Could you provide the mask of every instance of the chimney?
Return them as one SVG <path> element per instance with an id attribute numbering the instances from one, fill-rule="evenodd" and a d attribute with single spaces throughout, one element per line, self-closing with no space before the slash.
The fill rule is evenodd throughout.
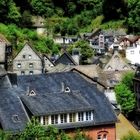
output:
<path id="1" fill-rule="evenodd" d="M 64 82 L 61 82 L 61 91 L 64 92 L 65 90 L 65 86 Z"/>

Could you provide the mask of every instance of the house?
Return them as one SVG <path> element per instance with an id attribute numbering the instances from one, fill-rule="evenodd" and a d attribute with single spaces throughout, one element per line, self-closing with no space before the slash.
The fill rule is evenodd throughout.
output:
<path id="1" fill-rule="evenodd" d="M 85 133 L 92 137 L 96 138 L 102 135 L 107 138 L 113 140 L 114 138 L 115 130 L 114 125 L 114 121 L 116 121 L 116 116 L 113 114 L 111 106 L 108 102 L 108 100 L 103 93 L 99 92 L 96 87 L 88 82 L 84 79 L 78 74 L 73 72 L 65 72 L 61 73 L 50 73 L 45 76 L 41 75 L 27 76 L 18 76 L 18 85 L 24 90 L 26 90 L 29 84 L 30 90 L 34 90 L 34 94 L 30 95 L 26 94 L 21 96 L 21 99 L 30 111 L 31 115 L 38 117 L 41 124 L 44 125 L 52 124 L 57 127 L 61 129 L 68 130 L 72 131 L 79 128 L 85 130 Z M 105 116 L 105 112 L 107 113 Z"/>
<path id="2" fill-rule="evenodd" d="M 77 41 L 78 39 L 79 38 L 74 36 L 74 37 L 67 36 L 55 35 L 53 38 L 54 42 L 60 44 L 65 45 L 63 44 L 67 45 L 72 44 L 72 43 Z"/>
<path id="3" fill-rule="evenodd" d="M 126 50 L 126 59 L 128 59 L 129 60 L 131 64 L 136 64 L 136 63 L 140 64 L 140 59 L 139 61 L 140 53 L 140 45 L 138 44 L 134 44 L 133 47 L 128 47 Z"/>
<path id="4" fill-rule="evenodd" d="M 105 94 L 107 95 L 105 96 L 112 97 L 113 97 L 114 102 L 115 100 L 115 94 L 114 89 L 113 91 L 115 85 L 119 82 L 120 82 L 124 74 L 125 73 L 129 71 L 133 71 L 131 67 L 125 62 L 124 58 L 122 58 L 118 51 L 115 51 L 111 58 L 108 61 L 102 68 L 103 70 L 100 75 L 100 79 L 102 79 L 102 82 L 106 85 L 107 89 Z"/>
<path id="5" fill-rule="evenodd" d="M 35 28 L 38 35 L 46 35 L 47 34 L 47 30 L 45 26 L 45 19 L 39 16 L 33 16 L 32 19 L 32 25 L 33 23 L 32 28 Z"/>
<path id="6" fill-rule="evenodd" d="M 58 59 L 54 62 L 56 65 L 60 63 L 66 65 L 77 65 L 77 64 L 69 53 L 65 51 Z"/>
<path id="7" fill-rule="evenodd" d="M 45 73 L 51 70 L 55 65 L 47 55 L 43 55 L 43 69 L 45 70 L 43 70 Z"/>
<path id="8" fill-rule="evenodd" d="M 11 87 L 8 85 L 9 88 L 0 87 L 1 94 L 0 99 L 1 100 L 0 105 L 0 124 L 1 128 L 5 130 L 17 132 L 22 131 L 29 119 L 33 116 L 37 117 L 40 123 L 44 126 L 53 125 L 59 129 L 63 129 L 68 133 L 74 133 L 76 129 L 81 129 L 89 136 L 93 139 L 99 139 L 103 138 L 109 140 L 116 140 L 116 133 L 115 124 L 117 120 L 116 116 L 108 100 L 103 93 L 98 90 L 95 86 L 84 79 L 77 73 L 73 72 L 62 72 L 60 73 L 50 73 L 46 75 L 45 74 L 31 75 L 21 75 L 9 80 L 11 81 Z M 7 83 L 3 81 L 4 86 Z"/>
<path id="9" fill-rule="evenodd" d="M 43 72 L 42 59 L 33 49 L 29 43 L 26 43 L 22 49 L 13 60 L 13 72 L 17 73 L 19 75 L 25 75 L 40 74 Z"/>
<path id="10" fill-rule="evenodd" d="M 8 67 L 8 66 L 10 59 L 10 57 L 12 52 L 12 48 L 10 42 L 6 39 L 4 35 L 0 34 L 0 66 L 4 67 L 7 71 Z"/>

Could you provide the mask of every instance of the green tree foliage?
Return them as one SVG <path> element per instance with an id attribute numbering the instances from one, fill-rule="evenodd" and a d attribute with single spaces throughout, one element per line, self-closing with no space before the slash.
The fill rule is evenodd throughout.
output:
<path id="1" fill-rule="evenodd" d="M 68 49 L 69 52 L 72 53 L 72 50 L 75 48 L 79 48 L 80 50 L 81 56 L 83 61 L 89 59 L 87 58 L 91 58 L 93 55 L 93 51 L 91 47 L 89 45 L 87 41 L 81 40 L 79 41 L 78 41 L 71 45 Z"/>
<path id="2" fill-rule="evenodd" d="M 140 21 L 139 23 L 140 19 L 140 1 L 138 0 L 128 0 L 128 19 L 127 17 L 126 22 L 128 26 L 129 32 L 138 33 L 140 33 L 140 27 L 139 29 L 140 25 Z"/>
<path id="3" fill-rule="evenodd" d="M 127 88 L 133 92 L 133 84 L 134 72 L 128 72 L 124 74 L 122 78 L 121 83 L 122 83 L 127 86 Z"/>
<path id="4" fill-rule="evenodd" d="M 105 20 L 109 21 L 108 20 L 116 19 L 114 20 L 121 19 L 122 19 L 126 16 L 127 12 L 126 13 L 127 9 L 127 3 L 126 5 L 125 0 L 103 0 L 103 12 L 105 19 Z"/>
<path id="5" fill-rule="evenodd" d="M 19 11 L 19 10 L 18 6 L 17 8 L 15 2 L 12 0 L 3 0 L 5 1 L 1 0 L 0 1 L 0 10 L 1 8 L 0 13 L 1 16 L 0 21 L 4 23 L 14 23 L 18 24 L 19 20 L 21 19 L 21 15 Z"/>
<path id="6" fill-rule="evenodd" d="M 132 79 L 133 81 L 134 74 L 129 72 L 130 73 L 126 73 L 123 77 L 122 80 L 119 84 L 115 86 L 115 91 L 118 104 L 120 104 L 122 112 L 126 115 L 127 115 L 133 111 L 136 105 L 136 101 L 135 96 L 133 92 L 132 81 L 133 83 Z"/>
<path id="7" fill-rule="evenodd" d="M 27 11 L 25 10 L 22 15 L 21 22 L 21 26 L 25 27 L 28 26 L 26 27 L 31 27 L 32 25 L 32 16 L 30 12 L 31 11 Z"/>
<path id="8" fill-rule="evenodd" d="M 133 134 L 132 132 L 129 132 L 129 134 L 120 139 L 123 140 L 140 140 L 140 135 L 136 134 Z"/>
<path id="9" fill-rule="evenodd" d="M 30 0 L 30 2 L 33 12 L 38 15 L 48 17 L 52 16 L 53 13 L 54 15 L 54 11 L 52 5 L 53 7 L 52 1 L 50 0 Z"/>

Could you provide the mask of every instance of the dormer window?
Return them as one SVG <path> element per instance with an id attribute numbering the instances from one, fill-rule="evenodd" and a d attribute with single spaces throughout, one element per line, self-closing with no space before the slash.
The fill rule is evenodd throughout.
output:
<path id="1" fill-rule="evenodd" d="M 124 69 L 127 69 L 128 67 L 126 65 L 122 68 Z"/>
<path id="2" fill-rule="evenodd" d="M 35 96 L 36 94 L 34 90 L 32 90 L 29 92 L 29 96 Z"/>
<path id="3" fill-rule="evenodd" d="M 66 87 L 65 90 L 65 92 L 69 93 L 70 92 L 70 88 L 68 87 Z"/>
<path id="4" fill-rule="evenodd" d="M 108 66 L 107 69 L 110 70 L 113 68 L 110 66 Z"/>
<path id="5" fill-rule="evenodd" d="M 17 115 L 13 115 L 12 118 L 13 122 L 16 122 L 14 123 L 19 122 L 20 122 L 19 116 Z"/>

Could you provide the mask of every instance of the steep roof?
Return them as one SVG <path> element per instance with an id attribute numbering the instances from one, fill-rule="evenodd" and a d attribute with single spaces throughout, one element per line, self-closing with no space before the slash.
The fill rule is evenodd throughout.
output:
<path id="1" fill-rule="evenodd" d="M 119 51 L 115 51 L 113 55 L 109 61 L 105 66 L 103 69 L 105 71 L 117 71 L 115 70 L 119 71 L 123 71 L 132 70 L 132 69 L 124 60 L 120 55 L 118 52 Z"/>
<path id="2" fill-rule="evenodd" d="M 2 42 L 6 44 L 6 45 L 10 45 L 11 44 L 6 38 L 3 34 L 0 34 L 0 42 Z"/>
<path id="3" fill-rule="evenodd" d="M 65 65 L 78 65 L 76 63 L 71 56 L 71 55 L 66 52 L 64 52 L 55 62 L 56 65 L 60 63 L 64 64 Z"/>
<path id="4" fill-rule="evenodd" d="M 28 116 L 26 114 L 23 106 L 19 97 L 15 94 L 17 91 L 13 89 L 9 88 L 2 88 L 4 89 L 0 89 L 0 122 L 2 126 L 2 128 L 6 131 L 18 132 L 23 130 L 24 129 L 26 124 L 28 120 Z"/>
<path id="5" fill-rule="evenodd" d="M 118 116 L 118 120 L 119 120 L 116 124 L 116 140 L 119 140 L 124 136 L 128 135 L 130 132 L 134 134 L 138 135 L 139 133 L 129 121 L 128 119 L 127 121 L 127 119 L 124 115 L 120 113 Z"/>
<path id="6" fill-rule="evenodd" d="M 84 79 L 77 73 L 71 72 L 61 72 L 59 73 L 50 73 L 46 75 L 38 75 L 30 76 L 32 75 L 24 76 L 18 76 L 18 84 L 22 89 L 26 90 L 28 86 L 32 87 L 36 92 L 36 96 L 30 97 L 25 96 L 27 95 L 22 95 L 22 99 L 24 103 L 28 106 L 30 111 L 34 114 L 38 115 L 42 112 L 36 111 L 37 104 L 39 105 L 38 109 L 43 107 L 48 108 L 44 106 L 50 105 L 51 109 L 52 109 L 50 113 L 56 111 L 54 107 L 57 107 L 59 113 L 63 113 L 60 111 L 64 110 L 69 112 L 74 111 L 76 112 L 80 110 L 77 109 L 85 110 L 85 104 L 87 108 L 91 110 L 93 107 L 94 115 L 94 121 L 93 125 L 102 124 L 114 123 L 116 121 L 116 117 L 110 104 L 108 100 L 103 93 L 100 92 L 95 86 L 88 82 Z M 61 83 L 63 82 L 70 88 L 71 92 L 69 93 L 65 93 L 65 95 L 62 91 L 61 93 L 62 87 Z M 57 105 L 62 107 L 62 110 Z M 47 97 L 44 100 L 43 97 Z M 61 103 L 57 101 L 59 101 L 60 99 Z M 74 107 L 75 105 L 75 110 L 74 109 L 73 111 Z M 53 99 L 54 97 L 54 101 L 52 101 Z M 61 95 L 64 94 L 64 96 Z M 74 92 L 77 91 L 79 92 Z M 44 102 L 39 102 L 42 101 Z M 44 109 L 40 110 L 41 111 Z"/>
<path id="7" fill-rule="evenodd" d="M 30 47 L 33 52 L 41 59 L 42 59 L 40 55 L 38 53 L 32 46 L 29 42 L 26 42 L 21 50 L 15 55 L 14 59 L 16 59 L 23 49 L 28 46 L 29 47 Z"/>

